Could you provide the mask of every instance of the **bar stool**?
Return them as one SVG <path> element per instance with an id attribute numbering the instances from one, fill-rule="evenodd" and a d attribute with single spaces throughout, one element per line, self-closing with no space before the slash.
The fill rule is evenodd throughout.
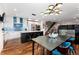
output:
<path id="1" fill-rule="evenodd" d="M 76 53 L 75 49 L 73 45 L 75 40 L 75 37 L 71 37 L 66 41 L 71 42 L 71 45 L 70 50 L 74 50 L 75 51 L 71 51 L 75 53 L 72 54 Z"/>
<path id="2" fill-rule="evenodd" d="M 70 41 L 74 41 L 76 39 L 73 37 L 71 37 L 67 40 Z"/>
<path id="3" fill-rule="evenodd" d="M 73 54 L 74 55 L 76 53 L 74 47 L 73 46 L 69 46 L 68 49 L 69 49 L 68 52 L 71 56 Z"/>
<path id="4" fill-rule="evenodd" d="M 71 44 L 71 42 L 65 42 L 59 46 L 61 47 L 59 48 L 68 48 L 68 54 L 74 54 L 75 53 L 75 49 L 74 48 Z"/>
<path id="5" fill-rule="evenodd" d="M 72 43 L 70 44 L 73 44 L 75 40 L 75 38 L 73 37 L 70 37 L 67 41 Z"/>
<path id="6" fill-rule="evenodd" d="M 62 55 L 62 53 L 57 49 L 56 49 L 52 51 L 52 55 Z"/>
<path id="7" fill-rule="evenodd" d="M 65 42 L 61 44 L 60 47 L 63 48 L 67 48 L 72 44 L 69 42 Z"/>

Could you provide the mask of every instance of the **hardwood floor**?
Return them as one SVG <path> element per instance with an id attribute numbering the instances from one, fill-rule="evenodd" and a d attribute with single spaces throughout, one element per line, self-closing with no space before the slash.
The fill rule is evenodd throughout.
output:
<path id="1" fill-rule="evenodd" d="M 74 45 L 76 44 L 73 45 L 76 51 L 76 54 L 74 55 L 79 55 L 79 45 Z"/>
<path id="2" fill-rule="evenodd" d="M 7 41 L 3 50 L 1 53 L 3 55 L 32 55 L 32 41 L 24 43 L 22 43 L 21 44 L 20 39 L 13 39 L 15 40 L 11 40 Z M 37 44 L 35 44 L 35 49 L 34 47 L 35 53 L 35 55 L 40 55 L 42 51 L 41 50 L 41 46 L 39 46 L 38 50 L 37 48 Z"/>
<path id="3" fill-rule="evenodd" d="M 25 44 L 20 43 L 20 40 L 19 39 L 15 39 L 13 40 L 7 41 L 7 42 L 1 54 L 4 55 L 4 54 L 7 55 L 18 55 L 19 53 L 19 55 L 23 54 L 27 54 L 31 55 L 31 49 L 32 45 L 31 42 L 23 43 Z"/>
<path id="4" fill-rule="evenodd" d="M 30 41 L 31 42 L 22 43 L 21 44 L 20 39 L 13 39 L 15 40 L 11 40 L 7 41 L 5 46 L 4 47 L 3 52 L 2 50 L 1 55 L 32 55 L 32 42 Z M 35 44 L 35 55 L 41 55 L 42 52 L 41 47 L 40 45 L 38 49 L 37 48 L 37 44 Z M 79 45 L 74 45 L 76 51 L 76 55 L 79 55 Z"/>

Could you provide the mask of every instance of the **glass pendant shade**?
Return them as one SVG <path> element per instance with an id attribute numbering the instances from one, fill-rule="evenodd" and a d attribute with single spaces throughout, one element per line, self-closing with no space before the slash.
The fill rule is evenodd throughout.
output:
<path id="1" fill-rule="evenodd" d="M 56 6 L 58 8 L 59 8 L 63 5 L 61 3 Z"/>
<path id="2" fill-rule="evenodd" d="M 53 7 L 55 6 L 51 5 L 47 8 L 49 9 L 53 9 Z"/>
<path id="3" fill-rule="evenodd" d="M 50 10 L 46 10 L 46 13 L 50 13 L 52 11 Z"/>

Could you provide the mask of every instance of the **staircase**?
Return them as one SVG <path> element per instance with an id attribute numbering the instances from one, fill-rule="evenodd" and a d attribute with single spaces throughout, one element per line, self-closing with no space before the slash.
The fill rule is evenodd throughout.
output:
<path id="1" fill-rule="evenodd" d="M 49 21 L 48 21 L 47 25 L 48 28 L 46 32 L 45 31 L 45 35 L 47 35 L 51 29 L 56 23 L 57 22 L 54 22 L 50 23 Z M 49 22 L 50 24 L 50 26 L 49 24 L 48 26 Z"/>

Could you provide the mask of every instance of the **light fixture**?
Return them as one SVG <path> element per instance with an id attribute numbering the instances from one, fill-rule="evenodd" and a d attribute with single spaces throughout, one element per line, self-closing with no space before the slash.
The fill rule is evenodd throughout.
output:
<path id="1" fill-rule="evenodd" d="M 60 8 L 62 5 L 62 3 L 57 3 L 55 8 Z"/>
<path id="2" fill-rule="evenodd" d="M 12 10 L 17 11 L 16 7 L 15 9 Z"/>
<path id="3" fill-rule="evenodd" d="M 43 15 L 46 16 L 48 16 L 48 14 Z"/>
<path id="4" fill-rule="evenodd" d="M 49 5 L 48 7 L 49 9 L 53 9 L 54 5 Z"/>
<path id="5" fill-rule="evenodd" d="M 54 5 L 49 5 L 47 10 L 46 8 L 46 11 L 41 13 L 43 16 L 43 14 L 45 15 L 49 14 L 47 15 L 53 15 L 53 14 L 57 15 L 61 14 L 62 9 L 61 11 L 61 9 L 62 3 L 57 3 Z"/>
<path id="6" fill-rule="evenodd" d="M 41 12 L 41 16 L 42 15 L 45 13 Z"/>
<path id="7" fill-rule="evenodd" d="M 53 15 L 53 13 L 50 13 L 50 15 Z"/>
<path id="8" fill-rule="evenodd" d="M 50 10 L 46 10 L 46 13 L 50 13 L 52 11 Z"/>
<path id="9" fill-rule="evenodd" d="M 55 15 L 60 15 L 57 13 L 55 13 Z"/>
<path id="10" fill-rule="evenodd" d="M 63 11 L 59 11 L 59 14 L 63 13 L 61 12 Z"/>

